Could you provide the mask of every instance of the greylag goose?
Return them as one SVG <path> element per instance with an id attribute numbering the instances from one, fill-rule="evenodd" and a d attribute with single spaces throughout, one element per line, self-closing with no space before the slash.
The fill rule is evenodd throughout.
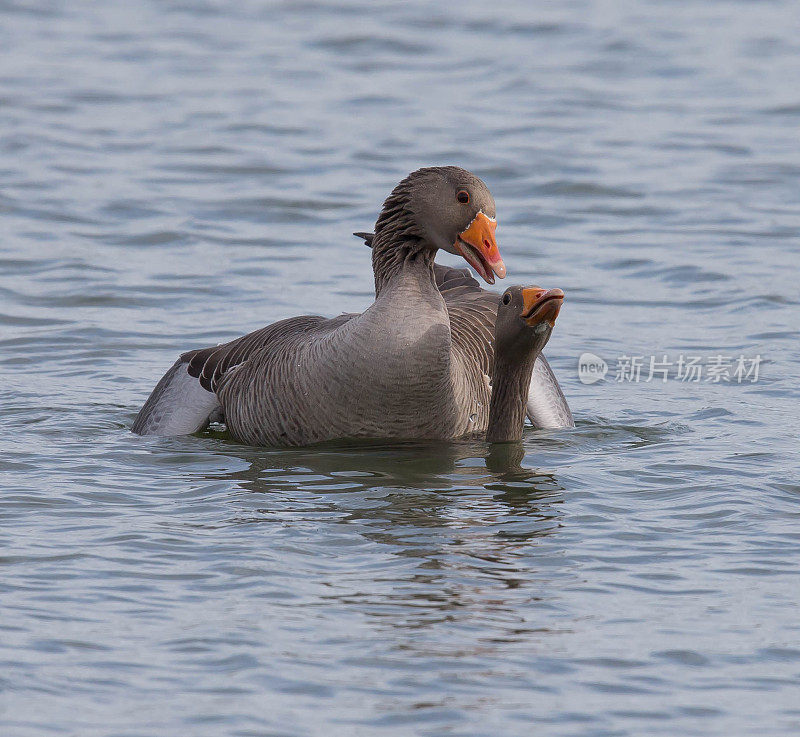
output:
<path id="1" fill-rule="evenodd" d="M 504 442 L 517 441 L 521 439 L 529 396 L 529 388 L 535 364 L 541 359 L 541 351 L 549 339 L 564 298 L 563 292 L 559 289 L 545 290 L 538 287 L 525 288 L 514 286 L 506 290 L 502 297 L 498 308 L 495 332 L 495 358 L 492 379 L 490 410 L 486 436 L 487 442 Z"/>
<path id="2" fill-rule="evenodd" d="M 253 445 L 302 445 L 343 438 L 445 439 L 484 435 L 488 422 L 490 360 L 486 348 L 496 307 L 458 274 L 437 288 L 433 266 L 437 248 L 462 255 L 489 284 L 506 272 L 495 241 L 495 202 L 483 181 L 457 166 L 420 169 L 403 180 L 386 200 L 375 226 L 372 254 L 376 299 L 364 313 L 330 318 L 304 315 L 279 322 L 223 345 L 184 353 L 156 386 L 131 427 L 138 434 L 175 435 L 196 432 L 221 413 L 233 438 Z"/>
<path id="3" fill-rule="evenodd" d="M 451 330 L 454 342 L 464 344 L 465 349 L 470 351 L 483 371 L 491 375 L 494 347 L 495 321 L 498 309 L 499 295 L 482 288 L 466 269 L 453 269 L 434 263 L 434 273 L 437 286 L 443 294 L 451 319 Z M 574 421 L 571 411 L 554 373 L 544 355 L 540 355 L 533 368 L 526 408 L 526 414 L 532 425 L 539 429 L 557 429 L 574 427 Z M 356 236 L 364 239 L 367 246 L 372 247 L 374 233 L 356 232 Z"/>

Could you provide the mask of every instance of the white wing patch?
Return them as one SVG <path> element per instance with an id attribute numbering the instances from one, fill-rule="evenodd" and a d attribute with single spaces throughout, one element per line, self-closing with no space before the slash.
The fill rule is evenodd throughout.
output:
<path id="1" fill-rule="evenodd" d="M 543 355 L 539 355 L 535 362 L 528 395 L 526 414 L 533 426 L 540 429 L 557 429 L 574 427 L 574 422 L 571 411 L 552 370 Z"/>
<path id="2" fill-rule="evenodd" d="M 153 391 L 137 417 L 132 428 L 133 432 L 144 435 L 172 436 L 190 434 L 201 430 L 208 422 L 210 416 L 220 404 L 216 394 L 205 390 L 200 384 L 198 379 L 188 374 L 188 363 L 178 361 L 162 379 Z"/>

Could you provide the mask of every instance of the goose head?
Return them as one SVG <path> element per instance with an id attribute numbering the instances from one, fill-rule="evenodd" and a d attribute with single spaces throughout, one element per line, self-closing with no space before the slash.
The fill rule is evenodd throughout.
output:
<path id="1" fill-rule="evenodd" d="M 512 286 L 506 290 L 500 299 L 495 326 L 495 363 L 492 378 L 491 402 L 486 435 L 487 442 L 514 442 L 521 440 L 530 384 L 535 362 L 549 338 L 564 297 L 560 289 L 545 290 L 538 287 Z"/>
<path id="2" fill-rule="evenodd" d="M 376 239 L 384 228 L 392 226 L 402 228 L 406 235 L 415 238 L 420 249 L 443 250 L 463 257 L 487 283 L 493 284 L 496 276 L 504 279 L 506 270 L 495 240 L 496 218 L 495 202 L 486 184 L 475 175 L 459 167 L 444 166 L 423 168 L 412 173 L 398 185 L 386 201 L 375 228 Z"/>
<path id="3" fill-rule="evenodd" d="M 564 299 L 564 292 L 558 288 L 548 290 L 537 287 L 512 286 L 505 291 L 500 299 L 495 329 L 495 349 L 497 358 L 513 363 L 523 363 L 526 357 L 534 356 L 543 349 L 551 334 Z"/>

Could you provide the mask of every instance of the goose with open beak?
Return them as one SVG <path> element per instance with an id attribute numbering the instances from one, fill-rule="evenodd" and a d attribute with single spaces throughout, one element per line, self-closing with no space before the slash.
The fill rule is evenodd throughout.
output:
<path id="1" fill-rule="evenodd" d="M 141 434 L 176 435 L 197 432 L 213 418 L 223 417 L 233 438 L 252 445 L 294 446 L 347 438 L 443 439 L 484 436 L 488 422 L 489 392 L 487 377 L 491 375 L 493 329 L 498 297 L 477 288 L 467 272 L 450 269 L 438 274 L 433 262 L 438 248 L 460 255 L 489 283 L 506 275 L 495 238 L 495 202 L 487 187 L 477 176 L 457 167 L 429 167 L 412 173 L 396 186 L 382 206 L 371 242 L 376 297 L 365 312 L 331 318 L 307 315 L 284 320 L 220 346 L 186 351 L 156 386 L 134 421 L 133 431 Z"/>

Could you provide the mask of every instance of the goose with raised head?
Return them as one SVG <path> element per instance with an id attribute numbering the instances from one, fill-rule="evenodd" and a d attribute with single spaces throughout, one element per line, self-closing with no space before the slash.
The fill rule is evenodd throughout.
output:
<path id="1" fill-rule="evenodd" d="M 499 303 L 495 329 L 495 358 L 492 379 L 490 410 L 486 438 L 487 442 L 510 442 L 521 440 L 527 408 L 530 386 L 536 363 L 542 359 L 541 352 L 549 339 L 564 300 L 564 293 L 559 289 L 544 290 L 538 287 L 527 287 L 513 286 L 506 290 Z"/>
<path id="2" fill-rule="evenodd" d="M 485 372 L 490 373 L 494 358 L 495 323 L 498 311 L 500 295 L 482 288 L 466 269 L 451 268 L 434 263 L 434 273 L 437 285 L 444 297 L 451 320 L 451 330 L 453 341 L 469 352 Z M 536 429 L 557 429 L 574 427 L 574 420 L 570 408 L 557 379 L 545 356 L 540 354 L 534 365 L 526 405 L 526 416 Z M 356 236 L 364 239 L 367 246 L 372 247 L 374 233 L 356 232 Z"/>
<path id="3" fill-rule="evenodd" d="M 240 441 L 257 445 L 302 445 L 343 438 L 445 439 L 483 435 L 488 425 L 490 360 L 482 348 L 489 322 L 468 317 L 497 311 L 484 297 L 456 278 L 439 290 L 434 276 L 434 257 L 439 248 L 462 255 L 489 284 L 506 273 L 495 239 L 495 202 L 483 181 L 458 167 L 432 167 L 416 171 L 403 180 L 387 198 L 376 223 L 372 254 L 376 299 L 364 313 L 337 317 L 301 316 L 282 321 L 223 345 L 184 353 L 160 381 L 137 416 L 132 429 L 139 434 L 176 435 L 200 431 L 214 416 L 222 414 L 231 434 Z M 462 330 L 450 330 L 460 319 L 466 322 Z"/>

